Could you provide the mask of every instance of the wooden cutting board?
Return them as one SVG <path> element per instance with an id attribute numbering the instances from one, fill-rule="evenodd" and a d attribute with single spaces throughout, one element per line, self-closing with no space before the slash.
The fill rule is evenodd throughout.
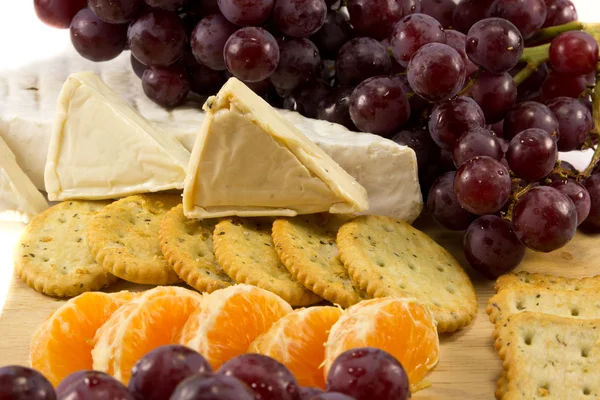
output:
<path id="1" fill-rule="evenodd" d="M 492 327 L 485 312 L 487 301 L 493 293 L 493 282 L 484 280 L 479 275 L 467 268 L 472 278 L 478 294 L 479 312 L 472 324 L 463 330 L 453 334 L 443 334 L 440 339 L 441 343 L 440 363 L 429 377 L 432 387 L 414 394 L 413 398 L 418 400 L 477 399 L 493 399 L 497 380 L 501 370 L 501 363 L 494 349 L 491 337 Z M 28 349 L 30 337 L 36 328 L 62 301 L 47 297 L 34 291 L 16 277 L 12 277 L 8 291 L 8 296 L 0 317 L 0 366 L 11 364 L 28 365 Z M 524 270 L 563 276 L 576 277 L 592 276 L 600 273 L 600 236 L 591 236 L 579 233 L 576 238 L 564 248 L 550 254 L 528 252 L 520 268 Z M 430 234 L 432 238 L 452 252 L 462 265 L 467 265 L 462 249 L 462 234 L 443 230 L 430 221 L 424 219 L 419 221 L 414 225 Z M 0 254 L 0 268 L 5 272 L 12 267 L 12 254 Z M 117 283 L 110 291 L 147 289 L 139 285 Z M 13 224 L 10 238 L 16 243 L 21 228 L 16 228 Z M 10 276 L 13 274 L 0 274 L 0 276 Z"/>

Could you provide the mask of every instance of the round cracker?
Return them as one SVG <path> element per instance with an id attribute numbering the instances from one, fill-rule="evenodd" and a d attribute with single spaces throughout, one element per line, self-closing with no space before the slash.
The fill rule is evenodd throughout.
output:
<path id="1" fill-rule="evenodd" d="M 233 281 L 223 270 L 218 263 L 214 255 L 212 237 L 216 223 L 214 219 L 195 220 L 185 218 L 183 211 L 183 205 L 181 204 L 169 211 L 161 223 L 159 233 L 159 239 L 163 255 L 169 264 L 185 282 L 200 292 L 212 292 L 233 285 Z"/>
<path id="2" fill-rule="evenodd" d="M 345 267 L 339 257 L 336 242 L 336 236 L 339 229 L 350 218 L 342 215 L 324 214 L 298 216 L 293 218 L 281 218 L 276 220 L 273 225 L 272 235 L 276 250 L 282 262 L 290 272 L 294 278 L 308 289 L 332 303 L 347 308 L 363 300 L 370 298 L 365 292 L 355 287 Z"/>
<path id="3" fill-rule="evenodd" d="M 88 249 L 85 233 L 88 224 L 98 210 L 102 209 L 111 202 L 105 201 L 69 201 L 55 205 L 37 216 L 26 227 L 20 239 L 15 258 L 15 269 L 20 278 L 35 290 L 51 296 L 62 297 L 73 297 L 85 292 L 99 290 L 117 281 L 117 277 L 109 273 L 100 265 L 96 261 Z"/>
<path id="4" fill-rule="evenodd" d="M 293 306 L 304 306 L 314 304 L 324 300 L 296 281 L 281 262 L 274 248 L 271 232 L 273 220 L 266 218 L 229 218 L 221 221 L 217 224 L 213 236 L 213 243 L 215 256 L 225 272 L 236 282 L 252 285 L 275 293 Z"/>
<path id="5" fill-rule="evenodd" d="M 369 216 L 361 216 L 342 226 L 337 234 L 337 242 L 340 256 L 355 284 L 373 297 L 393 297 L 414 298 L 429 308 L 437 322 L 439 332 L 451 332 L 464 327 L 470 323 L 477 311 L 477 300 L 475 290 L 468 276 L 454 257 L 425 234 L 406 223 L 389 217 Z"/>
<path id="6" fill-rule="evenodd" d="M 181 202 L 181 196 L 173 194 L 145 194 L 131 196 L 117 201 L 104 208 L 89 222 L 87 232 L 87 239 L 90 251 L 99 263 L 108 271 L 122 279 L 135 283 L 143 284 L 164 285 L 182 282 L 180 278 L 168 264 L 161 251 L 158 235 L 160 224 L 167 212 Z"/>

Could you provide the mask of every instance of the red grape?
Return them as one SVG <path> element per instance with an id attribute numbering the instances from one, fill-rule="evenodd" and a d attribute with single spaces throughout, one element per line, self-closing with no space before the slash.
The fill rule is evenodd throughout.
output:
<path id="1" fill-rule="evenodd" d="M 342 46 L 337 57 L 335 66 L 337 78 L 342 85 L 357 85 L 368 78 L 379 75 L 388 75 L 391 71 L 391 60 L 387 49 L 381 43 L 374 39 L 363 37 L 359 37 L 351 40 Z"/>
<path id="2" fill-rule="evenodd" d="M 302 115 L 311 118 L 316 118 L 317 116 L 319 104 L 323 97 L 331 91 L 331 88 L 325 81 L 318 79 L 317 80 L 305 83 L 299 86 L 288 96 L 284 99 L 284 108 L 293 111 L 297 111 Z"/>
<path id="3" fill-rule="evenodd" d="M 191 35 L 191 51 L 199 62 L 215 70 L 225 70 L 226 68 L 223 51 L 228 38 L 238 29 L 220 14 L 215 14 L 203 18 L 195 27 Z"/>
<path id="4" fill-rule="evenodd" d="M 301 400 L 312 400 L 314 396 L 325 393 L 324 391 L 318 388 L 314 387 L 302 387 L 301 386 L 300 391 Z"/>
<path id="5" fill-rule="evenodd" d="M 221 12 L 218 5 L 218 0 L 203 0 L 199 1 L 195 0 L 189 0 L 184 9 L 186 15 L 193 15 L 198 17 L 198 19 L 205 16 L 222 13 Z"/>
<path id="6" fill-rule="evenodd" d="M 476 127 L 464 133 L 459 139 L 453 151 L 453 158 L 456 166 L 458 167 L 471 158 L 479 156 L 487 156 L 495 159 L 499 161 L 503 158 L 504 154 L 500 141 L 494 134 L 494 132 L 487 129 L 486 128 Z"/>
<path id="7" fill-rule="evenodd" d="M 558 141 L 558 150 L 566 152 L 580 149 L 584 143 L 589 133 L 592 129 L 593 120 L 592 115 L 587 107 L 577 100 L 566 97 L 559 97 L 548 103 L 548 106 L 557 118 L 560 132 L 560 137 Z"/>
<path id="8" fill-rule="evenodd" d="M 137 76 L 141 79 L 145 70 L 147 69 L 147 66 L 143 64 L 132 55 L 134 54 L 130 54 L 130 60 L 132 68 L 132 69 L 136 75 Z"/>
<path id="9" fill-rule="evenodd" d="M 255 394 L 255 399 L 268 400 L 300 400 L 300 389 L 296 380 L 292 373 L 282 364 L 274 359 L 263 355 L 248 353 L 232 359 L 224 363 L 218 370 L 218 374 L 234 377 L 247 384 Z"/>
<path id="10" fill-rule="evenodd" d="M 433 17 L 440 22 L 440 23 L 444 28 L 448 28 L 452 26 L 453 13 L 456 7 L 456 3 L 452 0 L 421 0 L 421 13 L 429 15 Z"/>
<path id="11" fill-rule="evenodd" d="M 271 16 L 274 6 L 275 0 L 217 0 L 218 6 L 222 14 L 231 22 L 237 25 L 241 26 L 262 25 Z M 200 1 L 204 2 L 205 0 Z"/>
<path id="12" fill-rule="evenodd" d="M 497 216 L 491 215 L 485 215 L 477 219 L 470 225 L 465 233 L 463 241 L 465 255 L 470 265 L 477 271 L 489 279 L 495 279 L 515 269 L 520 263 L 525 255 L 526 247 L 518 240 L 511 222 Z"/>
<path id="13" fill-rule="evenodd" d="M 161 106 L 169 108 L 175 107 L 183 103 L 186 99 L 191 87 L 189 74 L 185 68 L 176 64 L 166 67 L 157 67 L 153 66 L 148 68 L 144 73 L 142 79 L 142 86 L 146 96 Z"/>
<path id="14" fill-rule="evenodd" d="M 436 104 L 431 113 L 428 125 L 430 134 L 437 145 L 446 150 L 452 151 L 462 134 L 472 129 L 484 127 L 485 123 L 485 118 L 483 112 L 477 103 L 473 99 L 463 96 L 459 96 Z"/>
<path id="15" fill-rule="evenodd" d="M 568 179 L 564 180 L 556 180 L 549 185 L 568 197 L 574 204 L 576 210 L 578 225 L 581 225 L 589 215 L 591 207 L 591 202 L 590 195 L 585 187 L 580 183 L 573 179 Z"/>
<path id="16" fill-rule="evenodd" d="M 133 396 L 123 384 L 107 374 L 99 371 L 84 371 L 82 372 L 77 372 L 65 378 L 65 383 L 59 388 L 57 400 L 134 400 Z"/>
<path id="17" fill-rule="evenodd" d="M 502 73 L 507 72 L 517 65 L 523 52 L 524 46 L 524 41 L 518 29 L 510 22 L 504 19 L 498 18 L 487 18 L 474 24 L 468 32 L 466 40 L 466 52 L 469 58 L 476 64 L 481 66 L 488 71 L 494 73 Z"/>
<path id="18" fill-rule="evenodd" d="M 408 121 L 410 116 L 410 107 L 407 96 L 403 89 L 402 83 L 394 77 L 380 76 L 369 78 L 358 85 L 351 95 L 349 108 L 352 121 L 360 130 L 388 137 L 392 135 L 400 129 L 400 127 Z"/>
<path id="19" fill-rule="evenodd" d="M 183 56 L 187 42 L 187 38 L 185 30 L 181 20 L 176 13 L 160 10 L 151 10 L 135 19 L 130 26 L 128 31 L 129 43 L 132 54 L 142 63 L 149 66 L 167 66 L 173 64 Z"/>
<path id="20" fill-rule="evenodd" d="M 337 392 L 326 392 L 328 393 L 319 394 L 311 398 L 313 399 L 310 400 L 355 400 L 354 397 L 351 397 L 345 394 Z"/>
<path id="21" fill-rule="evenodd" d="M 457 5 L 453 14 L 453 28 L 466 34 L 472 26 L 477 22 L 483 19 L 491 16 L 491 7 L 495 0 L 460 0 Z"/>
<path id="22" fill-rule="evenodd" d="M 254 400 L 255 397 L 251 390 L 242 382 L 232 377 L 221 375 L 216 375 L 196 374 L 187 378 L 180 383 L 169 400 Z"/>
<path id="23" fill-rule="evenodd" d="M 276 0 L 275 6 L 273 10 L 273 19 L 278 30 L 282 33 L 289 36 L 301 38 L 310 36 L 318 31 L 324 24 L 327 14 L 327 6 L 324 0 L 314 0 L 310 1 L 300 0 Z"/>
<path id="24" fill-rule="evenodd" d="M 246 27 L 237 31 L 227 40 L 224 50 L 224 55 L 227 68 L 231 73 L 239 79 L 244 81 L 253 82 L 261 81 L 269 77 L 275 70 L 279 62 L 280 54 L 278 45 L 274 37 L 267 31 L 262 28 L 256 27 Z"/>
<path id="25" fill-rule="evenodd" d="M 157 8 L 161 8 L 170 11 L 176 11 L 181 8 L 185 6 L 190 0 L 145 0 L 146 4 L 147 4 L 151 7 Z"/>
<path id="26" fill-rule="evenodd" d="M 494 3 L 491 12 L 494 17 L 502 18 L 508 20 L 518 28 L 524 39 L 530 38 L 536 31 L 542 27 L 546 19 L 547 13 L 547 9 L 544 0 L 499 0 Z"/>
<path id="27" fill-rule="evenodd" d="M 471 61 L 468 57 L 466 53 L 466 35 L 458 31 L 454 30 L 445 30 L 446 38 L 446 44 L 453 48 L 460 53 L 466 68 L 466 76 L 469 77 L 480 68 Z"/>
<path id="28" fill-rule="evenodd" d="M 420 113 L 429 106 L 429 102 L 420 96 L 415 93 L 408 82 L 407 76 L 403 74 L 399 75 L 392 73 L 398 79 L 402 82 L 403 88 L 406 93 L 413 93 L 413 95 L 409 98 L 409 102 L 412 114 L 416 115 Z"/>
<path id="29" fill-rule="evenodd" d="M 530 128 L 518 134 L 510 141 L 506 156 L 510 169 L 514 172 L 516 176 L 529 182 L 536 181 L 545 177 L 552 171 L 556 163 L 558 155 L 556 141 L 548 132 L 535 128 Z"/>
<path id="30" fill-rule="evenodd" d="M 575 8 L 573 4 L 570 0 L 545 0 L 547 8 L 547 14 L 545 22 L 543 27 L 547 27 L 560 25 L 575 21 L 578 19 L 578 16 Z"/>
<path id="31" fill-rule="evenodd" d="M 129 22 L 141 11 L 144 4 L 144 0 L 88 0 L 88 5 L 90 8 L 99 18 L 108 23 L 119 24 Z"/>
<path id="32" fill-rule="evenodd" d="M 40 373 L 30 368 L 19 366 L 5 366 L 0 369 L 0 399 L 7 400 L 56 400 L 56 395 L 54 389 L 49 381 Z"/>
<path id="33" fill-rule="evenodd" d="M 454 96 L 463 88 L 466 78 L 465 64 L 460 54 L 451 47 L 441 43 L 429 43 L 420 48 L 411 59 L 408 66 L 408 82 L 415 92 L 427 100 L 436 102 L 450 98 Z"/>
<path id="34" fill-rule="evenodd" d="M 495 136 L 502 139 L 504 136 L 503 132 L 504 126 L 504 120 L 502 120 L 498 122 L 488 126 L 489 129 L 494 132 Z M 508 142 L 504 141 L 502 142 L 501 140 L 501 143 L 508 145 Z"/>
<path id="35" fill-rule="evenodd" d="M 84 8 L 77 13 L 72 21 L 70 31 L 71 41 L 76 51 L 85 58 L 96 62 L 103 61 L 107 61 L 115 58 L 124 50 L 127 40 L 127 25 L 123 24 L 119 25 L 106 23 L 100 19 L 88 8 Z"/>
<path id="36" fill-rule="evenodd" d="M 193 92 L 202 95 L 212 95 L 216 94 L 227 79 L 225 71 L 217 71 L 197 62 L 194 56 L 190 53 L 186 53 L 183 60 L 185 67 L 188 72 L 190 79 L 190 87 Z"/>
<path id="37" fill-rule="evenodd" d="M 541 91 L 541 86 L 549 75 L 549 68 L 547 63 L 544 63 L 539 65 L 533 74 L 518 86 L 518 95 L 517 102 L 520 102 L 529 100 L 540 95 Z M 525 67 L 526 63 L 520 63 L 508 73 L 514 77 Z"/>
<path id="38" fill-rule="evenodd" d="M 311 36 L 311 39 L 318 48 L 322 57 L 325 58 L 335 59 L 340 49 L 345 43 L 351 39 L 352 35 L 352 28 L 342 13 L 338 12 L 329 12 L 322 27 L 317 32 Z"/>
<path id="39" fill-rule="evenodd" d="M 441 24 L 434 18 L 425 14 L 417 13 L 406 16 L 395 25 L 391 37 L 391 46 L 394 57 L 401 66 L 407 67 L 412 56 L 425 44 L 435 42 L 442 43 L 446 43 L 446 38 L 444 30 Z"/>
<path id="40" fill-rule="evenodd" d="M 564 74 L 577 75 L 583 75 L 594 72 L 598 63 L 598 45 L 594 38 L 586 32 L 576 31 L 569 31 L 561 34 L 552 41 L 549 52 L 549 57 L 550 63 L 554 71 Z"/>
<path id="41" fill-rule="evenodd" d="M 183 346 L 177 345 L 168 345 L 159 347 L 151 351 L 144 356 L 134 365 L 129 383 L 129 391 L 137 398 L 147 400 L 161 400 L 170 398 L 178 384 L 186 378 L 197 373 L 212 373 L 212 368 L 205 358 L 195 351 Z"/>
<path id="42" fill-rule="evenodd" d="M 462 164 L 457 171 L 454 183 L 454 189 L 458 200 L 461 206 L 472 213 L 480 215 L 491 214 L 501 210 L 508 200 L 511 192 L 511 179 L 508 169 L 498 161 L 490 157 L 483 156 L 472 158 Z"/>
<path id="43" fill-rule="evenodd" d="M 557 139 L 559 135 L 559 122 L 551 110 L 546 106 L 540 103 L 529 101 L 518 104 L 509 111 L 504 120 L 503 135 L 507 140 L 510 140 L 519 133 L 527 129 L 536 128 L 544 130 Z"/>
<path id="44" fill-rule="evenodd" d="M 69 27 L 73 18 L 78 12 L 78 11 L 87 6 L 87 0 L 34 0 L 34 7 L 37 17 L 43 22 L 49 25 L 57 28 L 66 29 Z"/>
<path id="45" fill-rule="evenodd" d="M 338 87 L 328 94 L 324 96 L 319 104 L 318 109 L 317 118 L 321 120 L 337 123 L 344 126 L 350 130 L 354 131 L 358 130 L 352 121 L 349 113 L 350 99 L 353 89 L 344 87 Z"/>
<path id="46" fill-rule="evenodd" d="M 382 40 L 389 37 L 395 24 L 406 15 L 420 12 L 420 0 L 348 0 L 347 5 L 352 25 L 361 36 L 367 36 L 378 40 Z"/>
<path id="47" fill-rule="evenodd" d="M 286 90 L 292 90 L 302 83 L 314 79 L 321 63 L 318 49 L 309 39 L 303 38 L 289 38 L 279 41 L 280 58 L 279 63 L 276 69 L 270 77 L 271 82 L 278 88 Z"/>
<path id="48" fill-rule="evenodd" d="M 454 191 L 454 184 L 456 173 L 455 171 L 449 171 L 439 177 L 431 186 L 427 198 L 427 207 L 428 211 L 435 221 L 445 228 L 454 231 L 461 231 L 467 229 L 476 216 L 465 209 L 461 206 Z"/>
<path id="49" fill-rule="evenodd" d="M 531 189 L 519 199 L 513 211 L 513 223 L 516 234 L 520 241 L 533 250 L 540 252 L 551 252 L 564 246 L 574 237 L 577 226 L 577 216 L 575 206 L 569 198 L 554 188 L 546 186 L 540 186 Z"/>
<path id="50" fill-rule="evenodd" d="M 328 392 L 339 392 L 352 396 L 356 400 L 408 400 L 410 396 L 409 383 L 407 375 L 402 365 L 390 354 L 382 350 L 374 348 L 356 348 L 347 351 L 338 356 L 332 365 L 327 376 L 326 387 Z"/>
<path id="51" fill-rule="evenodd" d="M 434 165 L 440 160 L 440 149 L 432 139 L 426 128 L 415 127 L 408 129 L 404 129 L 397 133 L 392 139 L 395 142 L 401 145 L 410 147 L 415 152 L 419 170 L 424 170 L 429 166 Z"/>
<path id="52" fill-rule="evenodd" d="M 506 115 L 509 110 L 516 104 L 517 88 L 512 78 L 509 73 L 499 74 L 494 74 L 487 72 L 482 72 L 467 93 L 480 105 L 488 124 L 492 124 L 501 121 Z"/>
<path id="53" fill-rule="evenodd" d="M 587 86 L 587 81 L 585 76 L 576 76 L 560 74 L 554 71 L 551 71 L 541 87 L 541 96 L 546 103 L 558 97 L 564 97 L 579 98 L 580 96 L 585 90 Z"/>
<path id="54" fill-rule="evenodd" d="M 593 174 L 582 182 L 587 191 L 590 197 L 591 206 L 590 207 L 590 211 L 588 216 L 582 225 L 585 228 L 594 232 L 600 232 L 600 174 Z"/>

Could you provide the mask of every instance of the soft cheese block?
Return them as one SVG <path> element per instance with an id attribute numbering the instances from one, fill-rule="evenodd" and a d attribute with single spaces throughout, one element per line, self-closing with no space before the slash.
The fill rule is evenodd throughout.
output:
<path id="1" fill-rule="evenodd" d="M 48 156 L 44 174 L 46 191 L 50 200 L 89 199 L 107 199 L 123 197 L 138 193 L 155 192 L 183 188 L 190 153 L 173 137 L 165 133 L 155 125 L 149 122 L 105 84 L 93 72 L 82 72 L 71 75 L 66 81 L 59 96 L 48 152 Z"/>
<path id="2" fill-rule="evenodd" d="M 15 156 L 5 141 L 0 138 L 0 219 L 17 220 L 28 222 L 33 216 L 37 215 L 48 208 L 48 204 L 43 195 L 39 192 L 31 181 L 18 165 Z"/>
<path id="3" fill-rule="evenodd" d="M 205 218 L 229 216 L 290 216 L 320 212 L 343 213 L 356 213 L 367 210 L 369 206 L 366 190 L 321 149 L 288 121 L 279 115 L 270 105 L 237 79 L 231 78 L 214 97 L 209 98 L 205 105 L 206 115 L 192 152 L 183 196 L 184 214 L 191 218 Z"/>

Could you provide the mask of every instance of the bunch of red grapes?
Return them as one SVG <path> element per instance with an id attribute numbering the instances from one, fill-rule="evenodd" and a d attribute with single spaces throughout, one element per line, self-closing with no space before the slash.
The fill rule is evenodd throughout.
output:
<path id="1" fill-rule="evenodd" d="M 26 367 L 12 366 L 0 368 L 0 398 L 4 400 L 259 400 L 408 400 L 410 396 L 409 383 L 405 370 L 399 362 L 387 352 L 373 348 L 357 348 L 341 354 L 333 363 L 327 378 L 327 391 L 311 387 L 300 387 L 292 374 L 284 365 L 269 357 L 258 354 L 245 354 L 229 360 L 215 372 L 203 356 L 187 347 L 176 345 L 166 345 L 151 351 L 135 364 L 127 387 L 105 373 L 96 371 L 77 371 L 68 376 L 54 389 L 48 380 L 38 372 Z"/>
<path id="2" fill-rule="evenodd" d="M 527 248 L 548 253 L 569 243 L 579 225 L 600 231 L 600 175 L 579 172 L 566 162 L 559 163 L 557 153 L 598 146 L 593 136 L 592 97 L 598 59 L 598 46 L 593 37 L 574 25 L 578 14 L 570 0 L 286 0 L 34 0 L 39 17 L 49 24 L 70 29 L 73 46 L 82 56 L 95 61 L 109 60 L 129 47 L 134 71 L 141 77 L 145 93 L 158 104 L 172 108 L 185 100 L 190 91 L 203 95 L 215 94 L 230 75 L 239 78 L 274 106 L 294 110 L 306 116 L 342 124 L 348 128 L 381 135 L 416 150 L 420 178 L 430 215 L 440 224 L 451 230 L 465 230 L 464 249 L 471 266 L 492 279 L 517 267 Z"/>

